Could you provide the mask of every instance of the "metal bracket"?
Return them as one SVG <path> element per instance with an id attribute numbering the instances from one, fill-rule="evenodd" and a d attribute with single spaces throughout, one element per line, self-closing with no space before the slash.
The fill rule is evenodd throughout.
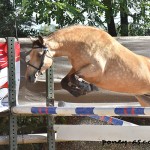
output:
<path id="1" fill-rule="evenodd" d="M 16 106 L 16 89 L 15 72 L 15 47 L 14 49 L 15 38 L 13 37 L 9 37 L 7 38 L 8 50 L 8 83 L 9 87 L 8 89 L 9 101 L 9 105 L 11 111 L 11 107 Z M 17 116 L 14 116 L 11 112 L 10 110 L 9 119 L 9 144 L 10 150 L 17 150 Z"/>
<path id="2" fill-rule="evenodd" d="M 46 72 L 46 106 L 53 106 L 54 104 L 54 86 L 53 71 L 53 66 L 52 64 L 51 68 L 49 68 Z M 55 138 L 54 123 L 54 117 L 52 115 L 48 115 L 47 118 L 47 138 L 48 146 L 48 150 L 55 150 Z"/>

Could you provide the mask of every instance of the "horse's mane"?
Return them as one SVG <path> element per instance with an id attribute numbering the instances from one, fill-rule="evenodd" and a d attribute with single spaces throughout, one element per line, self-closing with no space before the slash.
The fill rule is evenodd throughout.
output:
<path id="1" fill-rule="evenodd" d="M 65 27 L 50 33 L 47 37 L 44 38 L 50 38 L 51 36 L 55 36 L 55 34 L 57 34 L 62 31 L 71 30 L 75 28 L 86 28 L 84 27 L 91 28 L 95 28 L 91 26 L 79 25 L 70 25 L 72 26 Z M 36 48 L 35 47 L 41 48 L 46 47 L 38 40 L 34 41 L 33 40 L 32 48 Z"/>
<path id="2" fill-rule="evenodd" d="M 33 48 L 38 47 L 39 48 L 43 48 L 44 46 L 45 45 L 41 44 L 42 43 L 38 40 L 34 41 L 33 40 L 32 47 Z"/>

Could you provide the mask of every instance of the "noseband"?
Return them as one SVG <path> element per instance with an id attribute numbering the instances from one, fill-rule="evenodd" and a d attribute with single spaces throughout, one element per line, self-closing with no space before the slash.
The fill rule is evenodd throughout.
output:
<path id="1" fill-rule="evenodd" d="M 44 63 L 44 60 L 45 56 L 46 56 L 52 59 L 52 56 L 47 56 L 46 53 L 49 52 L 48 48 L 46 47 L 41 48 L 43 49 L 43 54 L 41 56 L 41 62 L 39 67 L 37 67 L 29 63 L 29 62 L 28 60 L 27 65 L 31 66 L 32 67 L 38 71 L 39 73 Z M 38 46 L 37 48 L 39 48 Z"/>

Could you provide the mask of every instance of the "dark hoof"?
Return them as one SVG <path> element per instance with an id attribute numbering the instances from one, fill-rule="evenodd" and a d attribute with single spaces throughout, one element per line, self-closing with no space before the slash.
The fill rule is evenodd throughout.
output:
<path id="1" fill-rule="evenodd" d="M 87 83 L 88 82 L 82 81 L 79 83 L 79 88 L 82 89 L 87 92 L 95 91 L 99 91 L 99 90 L 95 85 Z"/>
<path id="2" fill-rule="evenodd" d="M 69 91 L 74 97 L 78 97 L 82 95 L 86 95 L 86 91 L 83 90 L 78 88 L 79 87 L 76 87 L 72 86 L 72 88 L 71 86 Z"/>
<path id="3" fill-rule="evenodd" d="M 95 85 L 91 84 L 84 80 L 80 78 L 76 75 L 70 79 L 71 83 L 72 83 L 80 89 L 81 89 L 87 92 L 95 91 L 99 91 L 99 90 Z"/>

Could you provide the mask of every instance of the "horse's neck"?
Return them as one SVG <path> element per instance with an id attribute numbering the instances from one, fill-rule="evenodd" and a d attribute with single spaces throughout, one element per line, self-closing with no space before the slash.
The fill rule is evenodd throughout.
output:
<path id="1" fill-rule="evenodd" d="M 150 58 L 147 58 L 148 62 L 148 67 L 150 72 Z"/>
<path id="2" fill-rule="evenodd" d="M 46 41 L 46 45 L 48 45 L 52 58 L 53 57 L 68 56 L 69 58 L 70 54 L 70 49 L 68 45 L 70 45 L 70 43 L 67 43 L 67 45 L 65 40 L 61 41 L 59 39 L 55 38 L 50 38 L 52 39 L 47 39 Z"/>

